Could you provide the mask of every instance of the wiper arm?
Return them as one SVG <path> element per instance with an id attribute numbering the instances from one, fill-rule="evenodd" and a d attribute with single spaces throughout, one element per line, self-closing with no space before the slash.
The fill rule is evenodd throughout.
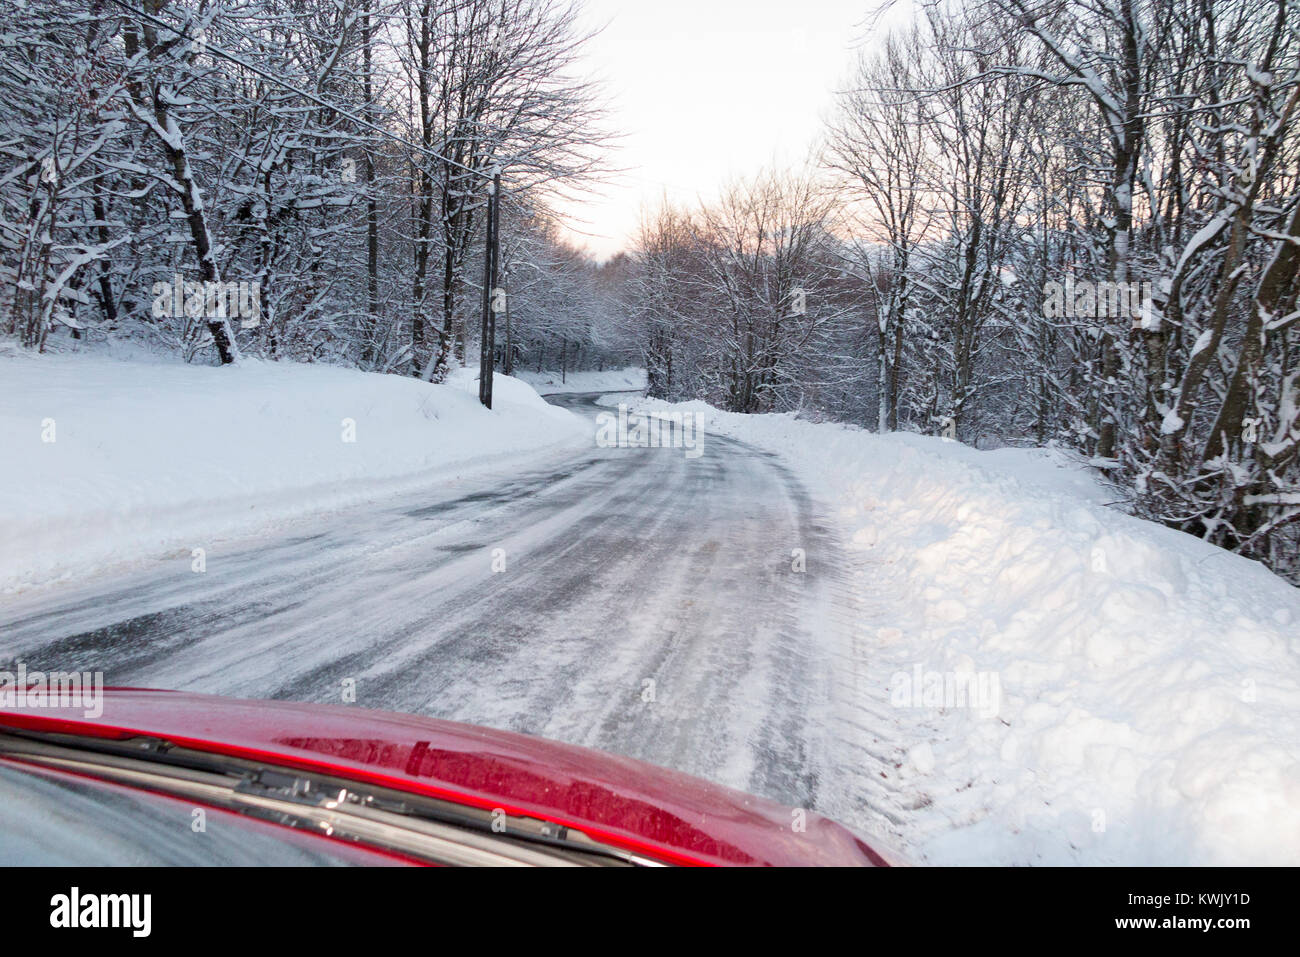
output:
<path id="1" fill-rule="evenodd" d="M 203 803 L 281 824 L 396 852 L 430 863 L 471 865 L 578 866 L 657 865 L 661 863 L 598 841 L 581 831 L 541 819 L 515 815 L 503 821 L 482 810 L 408 792 L 356 782 L 343 777 L 179 747 L 166 739 L 147 737 L 116 740 L 76 735 L 7 730 L 0 732 L 0 757 L 57 770 L 68 771 Z"/>

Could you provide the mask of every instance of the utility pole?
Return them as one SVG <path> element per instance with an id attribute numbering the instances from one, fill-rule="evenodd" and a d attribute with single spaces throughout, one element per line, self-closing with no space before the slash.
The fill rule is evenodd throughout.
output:
<path id="1" fill-rule="evenodd" d="M 508 376 L 513 375 L 513 347 L 511 321 L 509 288 L 510 282 L 508 266 L 503 272 L 503 281 L 505 329 L 505 349 L 503 355 L 503 373 Z"/>
<path id="2" fill-rule="evenodd" d="M 486 238 L 483 286 L 479 400 L 484 406 L 491 410 L 494 361 L 495 337 L 495 316 L 498 306 L 497 276 L 499 261 L 499 224 L 501 176 L 499 170 L 495 170 L 490 188 L 485 225 Z"/>

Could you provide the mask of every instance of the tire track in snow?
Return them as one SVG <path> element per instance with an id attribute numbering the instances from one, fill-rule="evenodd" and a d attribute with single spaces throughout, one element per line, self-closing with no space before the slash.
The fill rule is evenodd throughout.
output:
<path id="1" fill-rule="evenodd" d="M 687 460 L 680 449 L 591 449 L 554 468 L 533 470 L 490 485 L 453 485 L 294 527 L 291 534 L 213 550 L 204 576 L 191 573 L 186 554 L 165 565 L 0 609 L 0 659 L 22 657 L 30 668 L 103 670 L 110 682 L 242 696 L 340 702 L 344 679 L 355 680 L 359 704 L 529 732 L 636 757 L 836 817 L 853 826 L 902 828 L 914 798 L 896 789 L 890 775 L 899 753 L 888 704 L 867 674 L 873 608 L 863 606 L 840 544 L 803 487 L 775 456 L 722 437 L 707 436 L 702 457 Z M 592 397 L 567 396 L 558 402 L 593 413 Z M 506 572 L 491 572 L 493 548 L 505 549 Z M 808 554 L 805 573 L 790 569 L 796 547 Z M 643 701 L 646 680 L 654 681 L 654 701 Z"/>

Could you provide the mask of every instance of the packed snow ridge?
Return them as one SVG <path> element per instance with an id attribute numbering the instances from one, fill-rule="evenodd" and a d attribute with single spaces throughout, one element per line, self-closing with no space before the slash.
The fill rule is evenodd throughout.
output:
<path id="1" fill-rule="evenodd" d="M 1078 461 L 1044 448 L 980 452 L 954 442 L 906 434 L 876 435 L 852 427 L 804 422 L 790 415 L 747 416 L 717 412 L 702 404 L 640 401 L 646 411 L 693 409 L 706 414 L 707 429 L 782 455 L 838 520 L 856 589 L 869 598 L 855 626 L 879 681 L 896 705 L 892 737 L 908 755 L 903 771 L 930 799 L 900 835 L 921 860 L 946 864 L 1295 864 L 1300 854 L 1300 591 L 1257 564 L 1191 537 L 1105 507 L 1115 497 Z M 992 676 L 994 701 L 946 700 L 955 681 Z"/>

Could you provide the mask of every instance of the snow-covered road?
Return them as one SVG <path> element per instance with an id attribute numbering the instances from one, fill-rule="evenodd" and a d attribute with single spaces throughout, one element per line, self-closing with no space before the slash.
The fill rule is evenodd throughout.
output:
<path id="1" fill-rule="evenodd" d="M 339 703 L 354 689 L 357 706 L 404 711 L 526 732 L 641 758 L 831 816 L 864 829 L 893 831 L 919 799 L 893 787 L 901 751 L 887 742 L 888 702 L 860 673 L 853 621 L 861 619 L 833 532 L 801 485 L 773 454 L 711 434 L 697 459 L 678 449 L 600 449 L 594 444 L 590 449 L 502 482 L 465 481 L 312 522 L 297 522 L 280 535 L 207 551 L 205 572 L 194 572 L 189 550 L 147 570 L 49 591 L 0 606 L 0 660 L 22 661 L 29 669 L 102 671 L 108 683 L 181 689 L 236 696 Z M 594 417 L 596 395 L 569 395 L 550 400 Z M 795 570 L 796 549 L 806 554 L 806 571 Z"/>

